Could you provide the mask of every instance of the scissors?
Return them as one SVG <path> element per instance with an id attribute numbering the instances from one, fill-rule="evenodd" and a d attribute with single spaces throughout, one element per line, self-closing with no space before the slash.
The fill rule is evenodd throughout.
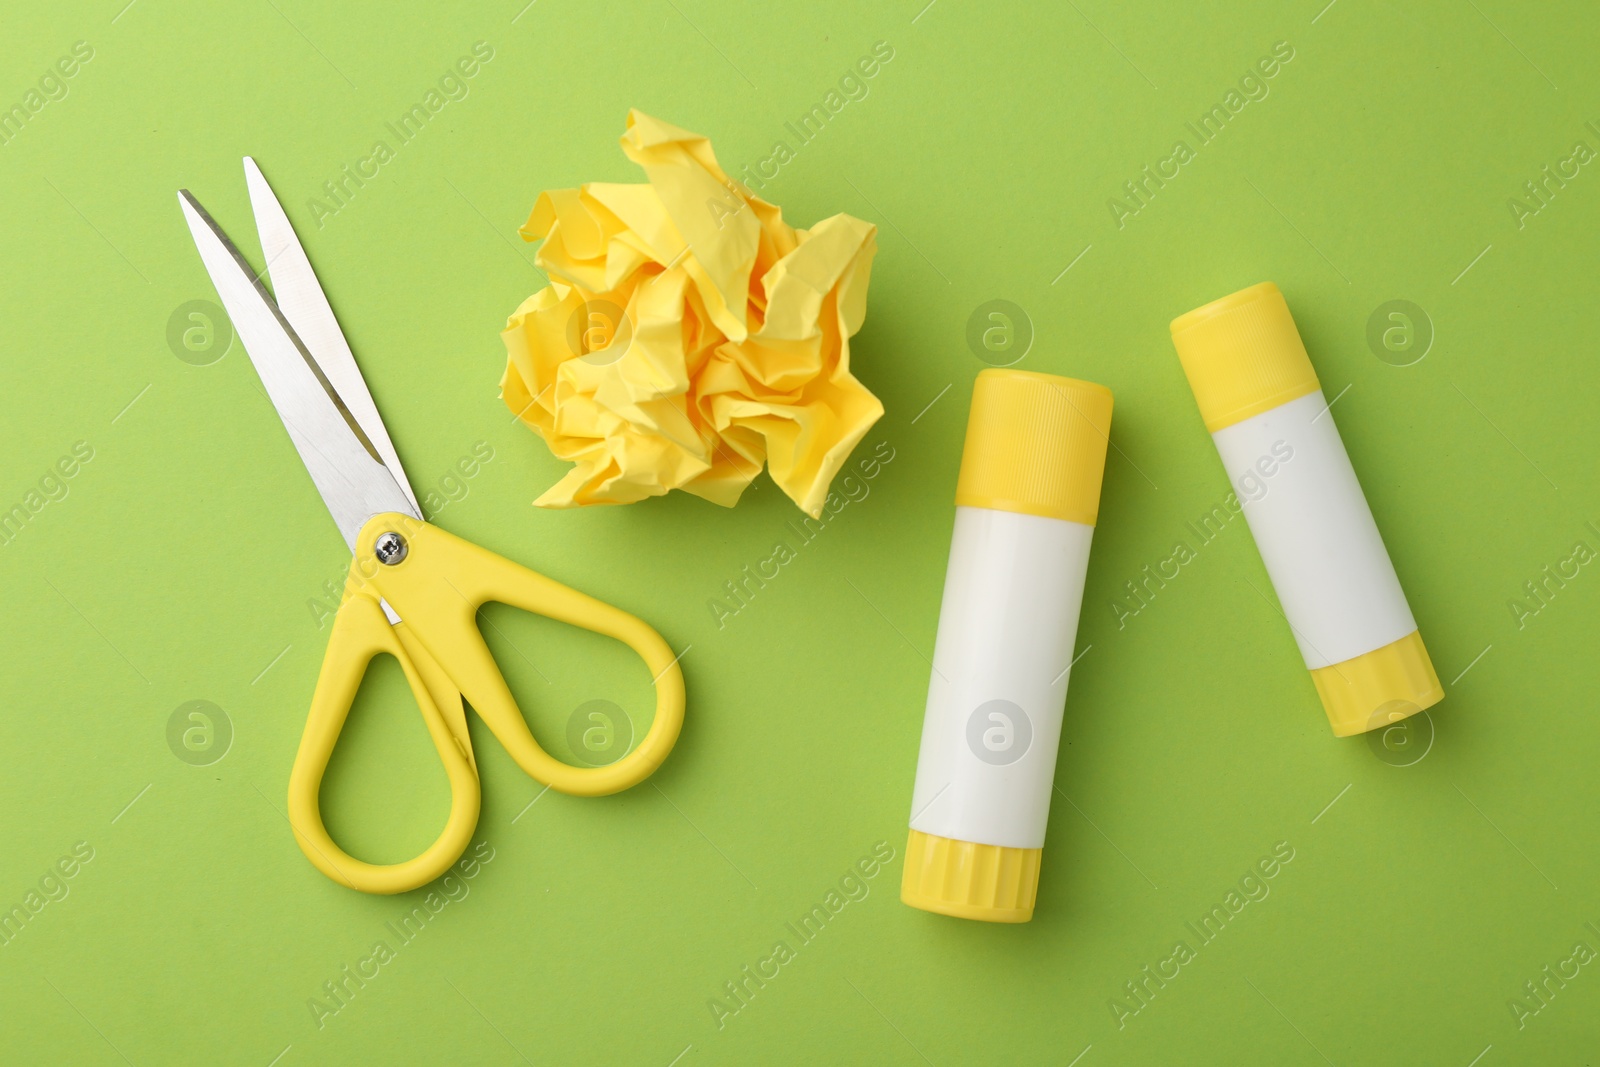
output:
<path id="1" fill-rule="evenodd" d="M 280 418 L 353 556 L 289 782 L 288 819 L 304 855 L 329 878 L 356 890 L 387 895 L 419 888 L 447 871 L 469 844 L 480 814 L 481 788 L 463 706 L 465 698 L 523 770 L 549 787 L 577 796 L 609 795 L 640 783 L 665 761 L 681 730 L 685 695 L 678 659 L 656 631 L 637 618 L 426 523 L 379 413 L 308 258 L 279 202 L 253 159 L 243 159 L 250 199 L 276 299 L 223 231 L 187 189 L 177 196 L 205 268 Z M 537 743 L 475 623 L 476 612 L 488 601 L 501 602 L 617 639 L 636 651 L 651 672 L 657 703 L 653 723 L 635 750 L 607 766 L 578 768 L 551 757 Z M 383 652 L 398 660 L 450 781 L 451 805 L 445 828 L 421 855 L 399 864 L 373 864 L 352 857 L 333 841 L 323 824 L 318 796 L 328 762 L 370 661 Z"/>

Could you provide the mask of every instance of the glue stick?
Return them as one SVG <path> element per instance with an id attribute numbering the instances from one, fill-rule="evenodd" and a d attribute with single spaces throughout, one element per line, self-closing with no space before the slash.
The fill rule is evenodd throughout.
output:
<path id="1" fill-rule="evenodd" d="M 1348 736 L 1384 727 L 1439 702 L 1444 694 L 1284 297 L 1273 283 L 1261 283 L 1189 312 L 1171 322 L 1171 335 L 1207 429 L 1211 433 L 1287 620 L 1336 736 Z"/>
<path id="2" fill-rule="evenodd" d="M 995 922 L 1027 922 L 1033 915 L 1064 706 L 1108 441 L 1113 395 L 1102 385 L 1045 374 L 991 368 L 980 373 L 975 384 L 956 492 L 956 515 L 938 627 L 915 782 L 901 897 L 913 907 L 958 917 Z"/>

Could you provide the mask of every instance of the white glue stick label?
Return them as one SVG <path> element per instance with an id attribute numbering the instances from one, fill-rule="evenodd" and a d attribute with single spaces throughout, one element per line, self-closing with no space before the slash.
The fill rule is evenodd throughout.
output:
<path id="1" fill-rule="evenodd" d="M 958 507 L 940 614 L 912 806 L 911 829 L 961 841 L 1021 848 L 1041 848 L 1044 842 L 1064 706 L 1079 617 L 1093 527 L 1072 521 L 979 507 Z"/>
<path id="2" fill-rule="evenodd" d="M 1318 390 L 1217 431 L 1212 435 L 1276 593 L 1307 667 L 1318 670 L 1395 642 L 1418 629 L 1322 392 Z"/>

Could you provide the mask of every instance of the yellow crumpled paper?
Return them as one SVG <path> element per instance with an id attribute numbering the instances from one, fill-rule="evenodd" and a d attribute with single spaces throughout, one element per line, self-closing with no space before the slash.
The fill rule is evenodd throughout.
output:
<path id="1" fill-rule="evenodd" d="M 535 258 L 552 282 L 519 305 L 502 334 L 509 356 L 500 391 L 508 407 L 574 467 L 533 503 L 546 508 L 628 503 L 678 488 L 730 508 L 767 461 L 774 482 L 806 512 L 819 517 L 834 476 L 884 407 L 849 371 L 849 339 L 862 325 L 877 228 L 849 215 L 834 215 L 806 231 L 786 224 L 779 208 L 757 197 L 719 168 L 708 140 L 632 109 L 621 142 L 624 153 L 646 171 L 647 184 L 596 183 L 542 193 L 521 233 L 525 240 L 544 242 Z"/>

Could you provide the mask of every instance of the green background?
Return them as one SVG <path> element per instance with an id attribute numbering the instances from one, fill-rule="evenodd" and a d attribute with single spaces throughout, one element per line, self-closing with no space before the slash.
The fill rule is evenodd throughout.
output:
<path id="1" fill-rule="evenodd" d="M 81 39 L 95 55 L 0 151 L 1 507 L 10 508 L 79 440 L 95 455 L 1 552 L 0 907 L 21 903 L 58 858 L 85 841 L 95 855 L 0 953 L 0 1058 L 7 1062 L 704 1064 L 1583 1063 L 1600 1050 L 1600 967 L 1590 962 L 1541 1006 L 1522 988 L 1600 926 L 1594 563 L 1521 618 L 1508 605 L 1581 542 L 1600 549 L 1594 253 L 1600 182 L 1587 165 L 1520 227 L 1507 202 L 1600 122 L 1594 12 L 1580 3 L 1314 1 L 1125 9 L 1113 4 L 812 3 L 778 11 L 727 2 L 450 4 L 423 17 L 387 4 L 9 4 L 0 25 L 7 108 Z M 326 637 L 308 605 L 348 556 L 239 346 L 205 366 L 175 358 L 167 323 L 186 301 L 215 299 L 173 197 L 185 186 L 258 258 L 239 157 L 258 158 L 301 232 L 419 493 L 439 485 L 480 440 L 495 453 L 438 518 L 450 530 L 643 616 L 684 653 L 689 718 L 676 752 L 650 783 L 603 801 L 539 793 L 476 720 L 487 863 L 410 944 L 386 928 L 424 897 L 372 898 L 337 887 L 303 860 L 283 818 L 285 785 Z M 719 628 L 707 602 L 781 538 L 798 511 L 764 476 L 732 512 L 682 494 L 624 508 L 546 513 L 529 505 L 564 469 L 497 401 L 503 318 L 544 280 L 515 232 L 541 189 L 641 178 L 616 145 L 629 106 L 709 136 L 728 169 L 757 161 L 880 40 L 895 56 L 765 190 L 801 226 L 843 210 L 880 225 L 880 251 L 852 366 L 889 412 L 865 439 L 895 458 L 750 604 Z M 1020 928 L 966 923 L 907 909 L 896 896 L 969 387 L 985 363 L 965 342 L 968 316 L 997 297 L 1021 306 L 1035 336 L 1019 366 L 1106 382 L 1118 404 L 1082 621 L 1036 919 Z M 1283 287 L 1334 410 L 1448 695 L 1421 726 L 1384 743 L 1333 739 L 1244 525 L 1233 523 L 1133 618 L 1110 603 L 1228 490 L 1166 333 L 1174 315 L 1264 278 Z M 392 663 L 365 686 L 324 797 L 334 834 L 361 856 L 398 860 L 433 839 L 446 807 L 446 783 Z M 604 698 L 645 722 L 649 678 L 622 650 L 506 609 L 485 627 L 539 737 L 561 756 L 574 708 Z M 1280 841 L 1295 857 L 1193 962 L 1120 1028 L 1109 1003 Z M 469 85 L 320 229 L 308 203 L 480 40 L 495 51 Z M 1281 40 L 1295 55 L 1214 142 L 1198 148 L 1186 129 Z M 191 699 L 223 708 L 234 733 L 222 759 L 196 767 L 168 748 L 168 719 Z M 1398 298 L 1424 308 L 1435 335 L 1425 358 L 1378 358 L 1365 339 L 1373 311 Z M 809 945 L 786 930 L 881 840 L 896 856 Z M 1182 138 L 1197 156 L 1119 229 L 1107 201 Z M 720 1028 L 707 1003 L 782 938 L 797 957 Z M 396 957 L 320 1026 L 307 1002 L 383 938 Z"/>

